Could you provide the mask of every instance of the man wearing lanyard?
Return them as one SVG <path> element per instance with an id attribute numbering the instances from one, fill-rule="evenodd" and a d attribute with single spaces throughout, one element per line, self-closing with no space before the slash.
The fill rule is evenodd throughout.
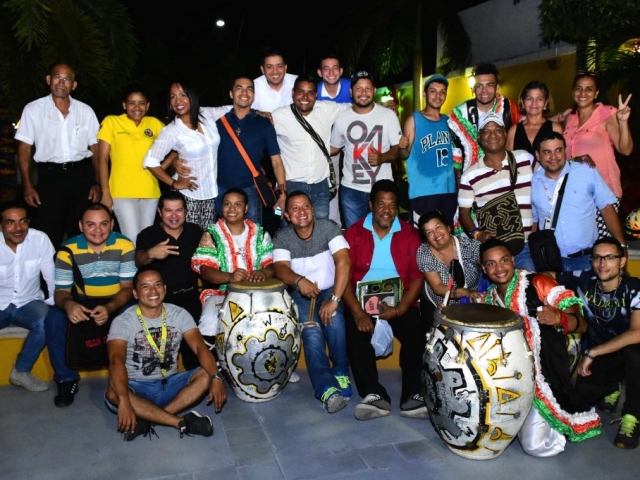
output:
<path id="1" fill-rule="evenodd" d="M 591 270 L 591 261 L 592 245 L 598 237 L 596 214 L 599 209 L 610 233 L 625 247 L 624 236 L 617 213 L 613 206 L 617 199 L 595 168 L 576 162 L 566 162 L 566 146 L 563 134 L 551 132 L 534 143 L 535 154 L 542 168 L 535 172 L 532 179 L 531 193 L 533 222 L 541 229 L 550 229 L 559 194 L 560 186 L 566 175 L 568 175 L 564 196 L 562 200 L 554 233 L 562 256 L 563 271 Z"/>
<path id="2" fill-rule="evenodd" d="M 107 342 L 110 362 L 109 383 L 105 395 L 105 402 L 108 408 L 118 416 L 118 430 L 124 433 L 125 440 L 130 441 L 141 435 L 145 436 L 155 433 L 154 424 L 172 426 L 179 430 L 181 439 L 184 435 L 213 436 L 213 427 L 211 418 L 192 411 L 184 415 L 180 413 L 199 402 L 208 390 L 207 403 L 214 402 L 216 413 L 220 411 L 226 399 L 222 376 L 193 319 L 186 310 L 171 304 L 163 303 L 167 289 L 159 272 L 152 269 L 144 269 L 137 272 L 133 280 L 133 296 L 139 302 L 114 319 Z M 202 367 L 179 373 L 177 362 L 179 349 L 182 337 L 197 356 Z"/>
<path id="3" fill-rule="evenodd" d="M 29 206 L 37 209 L 36 226 L 48 235 L 55 248 L 61 244 L 65 235 L 69 238 L 78 234 L 78 220 L 89 203 L 100 201 L 101 193 L 98 181 L 97 164 L 97 135 L 99 124 L 95 114 L 89 106 L 69 96 L 77 86 L 74 70 L 68 64 L 56 64 L 46 78 L 52 94 L 25 105 L 16 134 L 19 167 L 23 185 L 24 199 Z M 33 157 L 37 165 L 38 186 L 37 191 L 31 180 L 30 163 L 34 145 L 37 149 Z"/>

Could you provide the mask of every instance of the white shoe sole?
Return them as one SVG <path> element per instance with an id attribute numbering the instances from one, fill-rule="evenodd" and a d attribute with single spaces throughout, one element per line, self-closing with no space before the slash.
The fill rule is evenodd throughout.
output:
<path id="1" fill-rule="evenodd" d="M 387 416 L 391 414 L 391 410 L 386 410 L 372 405 L 360 404 L 355 407 L 354 411 L 354 415 L 356 419 L 363 421 L 369 420 L 382 417 Z"/>
<path id="2" fill-rule="evenodd" d="M 9 379 L 11 385 L 22 387 L 29 391 L 36 392 L 41 392 L 45 391 L 49 389 L 48 385 L 43 382 L 39 385 L 28 385 L 13 378 Z"/>
<path id="3" fill-rule="evenodd" d="M 420 407 L 415 409 L 409 410 L 401 410 L 400 415 L 404 417 L 416 419 L 429 419 L 429 413 L 427 407 Z"/>

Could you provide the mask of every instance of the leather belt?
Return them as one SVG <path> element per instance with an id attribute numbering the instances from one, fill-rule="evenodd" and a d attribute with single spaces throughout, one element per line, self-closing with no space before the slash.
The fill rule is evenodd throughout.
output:
<path id="1" fill-rule="evenodd" d="M 581 250 L 568 255 L 567 257 L 570 258 L 575 258 L 584 256 L 592 254 L 593 250 L 592 248 L 586 248 L 588 249 L 583 249 Z"/>
<path id="2" fill-rule="evenodd" d="M 93 157 L 88 157 L 78 161 L 73 161 L 61 163 L 51 162 L 37 162 L 38 167 L 51 170 L 68 170 L 81 167 L 86 166 L 91 163 Z"/>

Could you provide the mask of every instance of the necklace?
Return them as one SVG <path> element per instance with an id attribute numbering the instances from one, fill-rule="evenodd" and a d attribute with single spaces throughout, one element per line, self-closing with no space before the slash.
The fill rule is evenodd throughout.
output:
<path id="1" fill-rule="evenodd" d="M 294 229 L 294 231 L 298 237 L 300 239 L 304 241 L 309 241 L 313 235 L 315 227 L 315 225 L 314 225 L 311 232 L 307 237 L 303 237 L 299 235 L 296 229 Z"/>
<path id="2" fill-rule="evenodd" d="M 601 285 L 601 281 L 597 280 L 594 287 L 594 300 L 596 297 L 597 291 L 599 291 L 603 294 L 612 292 L 610 291 L 612 290 L 606 291 L 604 290 Z M 618 281 L 617 285 L 613 291 L 612 297 L 615 298 L 617 291 L 618 290 L 620 286 L 622 281 L 622 277 L 620 275 Z"/>
<path id="3" fill-rule="evenodd" d="M 452 237 L 451 237 L 449 246 L 446 247 L 442 250 L 445 251 L 445 252 L 451 248 L 453 254 L 453 258 L 457 257 L 456 256 L 455 248 L 455 244 Z M 436 253 L 440 258 L 442 262 L 446 265 L 447 263 L 444 256 L 441 251 L 434 247 L 433 249 L 434 249 Z"/>

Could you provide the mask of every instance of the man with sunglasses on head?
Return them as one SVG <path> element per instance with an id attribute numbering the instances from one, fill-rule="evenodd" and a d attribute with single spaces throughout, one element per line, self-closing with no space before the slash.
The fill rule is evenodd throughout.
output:
<path id="1" fill-rule="evenodd" d="M 559 201 L 559 210 L 554 233 L 562 258 L 563 271 L 591 270 L 590 260 L 593 244 L 598 237 L 596 214 L 600 211 L 609 231 L 626 248 L 623 231 L 616 211 L 613 206 L 617 200 L 596 169 L 586 164 L 566 160 L 566 146 L 564 136 L 557 132 L 551 132 L 534 142 L 535 155 L 541 167 L 534 173 L 531 184 L 531 197 L 533 220 L 538 229 L 551 229 L 555 211 Z M 560 195 L 565 178 L 564 195 Z"/>
<path id="2" fill-rule="evenodd" d="M 588 324 L 585 346 L 578 368 L 576 387 L 587 403 L 594 404 L 602 412 L 615 413 L 621 393 L 619 382 L 624 381 L 626 385 L 624 404 L 622 408 L 620 424 L 614 443 L 618 448 L 631 449 L 638 447 L 640 430 L 640 377 L 637 373 L 640 369 L 640 279 L 624 275 L 623 271 L 627 261 L 624 249 L 620 242 L 611 237 L 603 237 L 595 242 L 591 259 L 592 271 L 584 272 L 564 273 L 557 276 L 559 282 L 573 289 L 584 302 L 584 316 Z"/>

